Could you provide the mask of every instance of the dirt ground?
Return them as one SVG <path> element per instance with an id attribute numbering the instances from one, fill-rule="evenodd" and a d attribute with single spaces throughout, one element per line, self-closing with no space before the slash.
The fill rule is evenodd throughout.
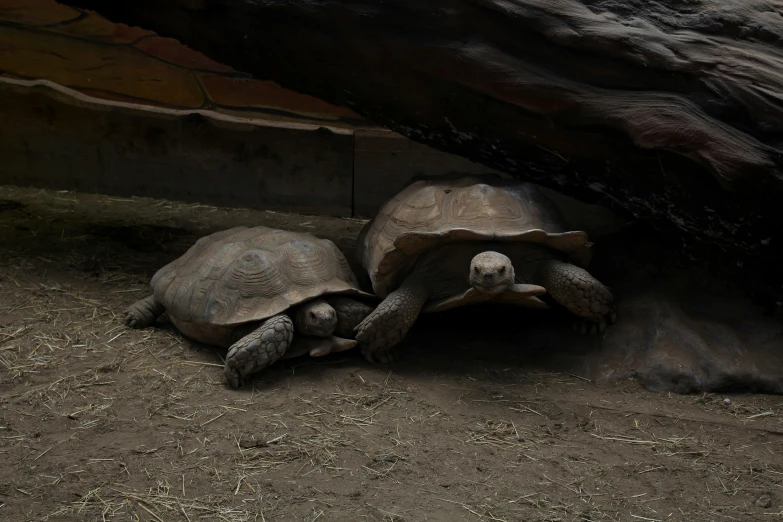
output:
<path id="1" fill-rule="evenodd" d="M 390 367 L 369 365 L 354 351 L 320 360 L 300 359 L 280 362 L 258 377 L 253 389 L 233 391 L 223 383 L 220 351 L 184 340 L 170 325 L 134 332 L 121 325 L 122 309 L 147 294 L 149 277 L 203 234 L 240 224 L 258 224 L 309 231 L 332 239 L 351 256 L 362 221 L 226 209 L 142 199 L 131 200 L 0 186 L 0 520 L 289 521 L 599 521 L 770 521 L 783 519 L 783 398 L 767 396 L 650 394 L 633 381 L 598 384 L 539 365 L 515 341 L 515 329 L 531 327 L 497 311 L 464 310 L 422 319 L 411 334 L 404 358 Z"/>

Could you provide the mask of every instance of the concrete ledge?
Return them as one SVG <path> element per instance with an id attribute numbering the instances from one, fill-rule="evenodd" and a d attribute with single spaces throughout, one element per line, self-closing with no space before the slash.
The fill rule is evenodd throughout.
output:
<path id="1" fill-rule="evenodd" d="M 372 217 L 383 202 L 403 188 L 414 176 L 443 174 L 454 171 L 470 173 L 493 172 L 489 168 L 408 140 L 397 133 L 382 129 L 359 129 L 236 117 L 205 110 L 177 110 L 95 98 L 45 80 L 0 79 L 0 184 L 31 186 L 124 196 L 140 196 L 227 206 L 259 208 L 326 215 Z"/>
<path id="2" fill-rule="evenodd" d="M 95 99 L 50 82 L 0 79 L 0 183 L 127 196 L 133 195 L 221 205 L 258 207 L 310 213 L 348 216 L 352 210 L 353 131 L 306 124 L 243 119 L 207 111 L 183 111 Z"/>

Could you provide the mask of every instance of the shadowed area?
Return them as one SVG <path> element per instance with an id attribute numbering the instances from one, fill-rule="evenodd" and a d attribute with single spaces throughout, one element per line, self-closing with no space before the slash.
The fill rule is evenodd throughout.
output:
<path id="1" fill-rule="evenodd" d="M 699 278 L 649 238 L 632 229 L 619 236 L 601 239 L 590 271 L 610 287 L 618 302 L 618 322 L 600 336 L 581 336 L 571 330 L 572 316 L 561 310 L 520 310 L 509 307 L 483 306 L 455 309 L 447 313 L 422 315 L 407 340 L 406 356 L 424 360 L 431 371 L 436 371 L 445 363 L 466 372 L 479 365 L 569 372 L 601 383 L 633 378 L 649 390 L 685 393 L 712 391 L 747 391 L 783 393 L 783 325 L 780 308 L 767 308 L 737 296 L 741 291 L 703 274 Z M 401 361 L 399 370 L 405 372 L 406 361 Z"/>
<path id="2" fill-rule="evenodd" d="M 770 0 L 626 1 L 604 0 L 539 1 L 454 0 L 435 3 L 395 0 L 380 3 L 366 0 L 289 2 L 246 0 L 95 2 L 88 0 L 67 0 L 66 4 L 94 9 L 111 20 L 139 26 L 173 38 L 239 70 L 356 110 L 363 116 L 411 138 L 588 201 L 604 205 L 654 225 L 663 240 L 691 256 L 725 268 L 727 276 L 745 276 L 755 289 L 782 300 L 783 216 L 779 202 L 783 196 L 783 106 L 779 94 L 783 89 L 783 19 L 780 3 Z"/>
<path id="3" fill-rule="evenodd" d="M 395 373 L 423 376 L 433 373 L 463 374 L 477 367 L 514 368 L 518 371 L 568 372 L 596 382 L 610 382 L 632 378 L 651 391 L 699 392 L 744 391 L 783 393 L 783 325 L 780 308 L 767 308 L 741 297 L 742 289 L 705 271 L 694 271 L 677 256 L 662 247 L 643 226 L 637 225 L 597 239 L 590 272 L 610 288 L 616 297 L 618 322 L 601 335 L 583 336 L 572 331 L 573 316 L 561 309 L 543 310 L 505 306 L 477 305 L 421 315 L 402 345 L 403 357 L 390 367 Z M 6 266 L 51 263 L 82 279 L 116 286 L 105 305 L 117 315 L 131 303 L 150 294 L 149 279 L 160 268 L 184 253 L 200 236 L 247 223 L 312 233 L 333 240 L 346 256 L 364 289 L 370 290 L 369 279 L 358 262 L 355 250 L 357 233 L 366 221 L 182 204 L 141 198 L 121 199 L 102 196 L 12 188 L 4 188 L 0 198 L 8 203 L 0 218 L 5 235 Z M 274 365 L 261 379 L 284 380 L 285 370 Z M 52 278 L 54 267 L 43 265 L 33 271 Z M 357 350 L 345 356 L 362 359 Z M 297 365 L 307 362 L 299 358 L 289 364 Z M 172 335 L 181 335 L 169 325 Z M 208 354 L 220 352 L 207 347 Z"/>

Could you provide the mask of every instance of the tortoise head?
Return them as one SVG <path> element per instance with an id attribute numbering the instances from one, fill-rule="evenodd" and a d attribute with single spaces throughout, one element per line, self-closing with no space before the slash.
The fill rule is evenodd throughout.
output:
<path id="1" fill-rule="evenodd" d="M 492 295 L 496 295 L 505 291 L 511 287 L 515 281 L 514 267 L 510 259 L 506 256 L 500 253 L 492 251 L 486 251 L 474 256 L 471 262 L 469 280 L 471 286 L 481 293 Z"/>
<path id="2" fill-rule="evenodd" d="M 331 336 L 338 322 L 336 310 L 324 300 L 320 299 L 316 299 L 307 302 L 301 305 L 298 310 L 295 317 L 295 331 L 300 334 L 317 337 L 326 337 Z"/>

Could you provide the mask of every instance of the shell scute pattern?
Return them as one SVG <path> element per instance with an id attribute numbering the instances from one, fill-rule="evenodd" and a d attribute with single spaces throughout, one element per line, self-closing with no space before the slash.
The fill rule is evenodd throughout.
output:
<path id="1" fill-rule="evenodd" d="M 324 280 L 328 280 L 336 276 L 334 264 L 330 262 L 331 258 L 325 256 L 321 245 L 316 245 L 299 239 L 295 239 L 286 243 L 281 250 L 282 259 L 280 265 L 284 271 L 286 279 L 295 285 L 306 286 Z"/>
<path id="2" fill-rule="evenodd" d="M 449 223 L 455 225 L 470 225 L 478 222 L 485 228 L 488 235 L 494 235 L 495 230 L 500 224 L 519 221 L 521 216 L 519 201 L 511 200 L 510 195 L 484 184 L 478 184 L 471 187 L 453 190 L 448 201 Z"/>
<path id="3" fill-rule="evenodd" d="M 273 252 L 257 249 L 251 249 L 241 253 L 236 263 L 231 265 L 230 270 L 223 282 L 224 288 L 238 291 L 242 298 L 262 297 L 269 298 L 285 290 L 288 285 L 284 275 L 278 268 L 280 264 L 280 256 Z"/>
<path id="4" fill-rule="evenodd" d="M 403 201 L 400 209 L 392 215 L 392 221 L 401 227 L 409 229 L 413 226 L 428 229 L 435 229 L 443 221 L 442 216 L 442 206 L 443 192 L 439 191 L 437 187 L 432 186 L 423 188 L 423 189 L 411 195 L 409 199 Z"/>
<path id="5" fill-rule="evenodd" d="M 588 246 L 587 235 L 580 231 L 569 232 L 559 211 L 535 186 L 514 180 L 495 180 L 490 184 L 482 177 L 467 176 L 457 179 L 441 178 L 425 179 L 413 183 L 386 203 L 359 238 L 358 251 L 361 262 L 368 269 L 376 295 L 383 297 L 395 287 L 414 263 L 421 252 L 453 241 L 478 240 L 530 241 L 542 243 L 570 254 Z"/>
<path id="6" fill-rule="evenodd" d="M 151 283 L 155 298 L 165 306 L 169 314 L 181 320 L 202 324 L 229 325 L 261 320 L 282 312 L 292 306 L 327 293 L 360 293 L 356 279 L 343 255 L 332 242 L 307 234 L 257 227 L 237 227 L 199 239 L 184 255 L 158 271 Z"/>

